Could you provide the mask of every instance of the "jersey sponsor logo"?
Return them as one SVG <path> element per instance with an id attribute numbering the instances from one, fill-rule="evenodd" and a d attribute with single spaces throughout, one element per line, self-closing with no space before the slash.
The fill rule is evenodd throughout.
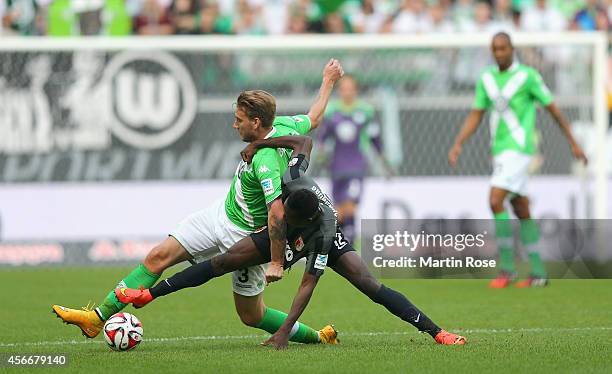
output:
<path id="1" fill-rule="evenodd" d="M 296 165 L 299 160 L 297 157 L 293 157 L 295 158 L 292 158 L 288 164 L 289 167 L 291 167 L 295 165 Z"/>
<path id="2" fill-rule="evenodd" d="M 266 165 L 262 165 L 258 170 L 259 173 L 263 173 L 271 171 L 270 170 Z"/>
<path id="3" fill-rule="evenodd" d="M 495 107 L 495 111 L 500 112 L 500 113 L 503 112 L 508 109 L 509 105 L 509 100 L 506 98 L 502 96 L 499 96 L 499 97 L 495 99 L 494 105 Z"/>
<path id="4" fill-rule="evenodd" d="M 318 254 L 315 261 L 314 268 L 322 270 L 325 269 L 328 259 L 328 255 Z"/>
<path id="5" fill-rule="evenodd" d="M 302 237 L 300 235 L 295 242 L 295 247 L 296 251 L 301 251 L 304 247 L 304 241 Z"/>
<path id="6" fill-rule="evenodd" d="M 268 178 L 261 181 L 261 185 L 264 193 L 266 196 L 270 195 L 274 193 L 274 187 L 271 178 Z"/>
<path id="7" fill-rule="evenodd" d="M 491 139 L 494 140 L 500 120 L 503 120 L 510 131 L 510 136 L 516 141 L 519 146 L 525 147 L 526 137 L 525 129 L 522 127 L 516 114 L 509 105 L 510 101 L 524 84 L 528 77 L 527 71 L 519 71 L 509 80 L 501 90 L 497 85 L 493 76 L 490 72 L 485 73 L 482 78 L 485 89 L 489 98 L 495 105 L 490 118 L 491 128 Z"/>
<path id="8" fill-rule="evenodd" d="M 336 136 L 337 140 L 343 143 L 350 143 L 356 140 L 358 133 L 357 129 L 354 123 L 350 121 L 343 121 L 336 126 Z"/>
<path id="9" fill-rule="evenodd" d="M 305 120 L 301 117 L 297 116 L 292 116 L 291 118 L 295 121 L 293 122 L 300 123 L 304 121 Z"/>

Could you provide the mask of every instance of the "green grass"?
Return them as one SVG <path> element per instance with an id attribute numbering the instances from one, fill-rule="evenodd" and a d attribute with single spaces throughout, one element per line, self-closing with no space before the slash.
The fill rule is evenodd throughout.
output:
<path id="1" fill-rule="evenodd" d="M 69 367 L 57 372 L 111 372 L 115 371 L 245 373 L 305 372 L 364 373 L 453 372 L 609 372 L 612 354 L 612 280 L 556 280 L 546 289 L 525 289 L 489 290 L 484 280 L 387 280 L 386 284 L 404 293 L 439 325 L 449 330 L 462 330 L 469 343 L 462 347 L 439 346 L 427 335 L 417 333 L 414 328 L 391 315 L 382 307 L 371 302 L 330 270 L 324 275 L 306 312 L 300 320 L 318 328 L 332 321 L 340 331 L 341 344 L 337 346 L 320 346 L 292 344 L 287 351 L 277 351 L 257 345 L 265 338 L 265 332 L 242 326 L 234 311 L 229 277 L 215 280 L 200 288 L 186 290 L 162 299 L 141 310 L 127 309 L 143 320 L 145 340 L 136 350 L 126 353 L 111 352 L 99 337 L 93 341 L 85 341 L 76 327 L 64 325 L 50 313 L 50 305 L 56 303 L 76 307 L 86 304 L 88 300 L 99 302 L 105 294 L 129 269 L 107 268 L 71 268 L 0 270 L 4 304 L 0 311 L 0 353 L 68 353 L 71 361 Z M 302 271 L 297 267 L 282 281 L 269 287 L 266 293 L 267 305 L 287 311 Z M 25 343 L 71 341 L 77 343 L 30 345 Z"/>

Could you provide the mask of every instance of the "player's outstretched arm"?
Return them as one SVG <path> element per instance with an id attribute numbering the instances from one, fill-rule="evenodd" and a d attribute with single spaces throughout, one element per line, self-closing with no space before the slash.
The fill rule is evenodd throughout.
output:
<path id="1" fill-rule="evenodd" d="M 262 343 L 262 345 L 270 345 L 278 349 L 284 349 L 288 347 L 289 335 L 294 324 L 299 318 L 307 306 L 317 284 L 319 277 L 306 271 L 305 271 L 299 288 L 287 317 L 279 330 L 267 340 Z"/>
<path id="2" fill-rule="evenodd" d="M 323 77 L 318 96 L 307 114 L 311 123 L 311 131 L 317 128 L 320 124 L 323 118 L 325 111 L 333 90 L 334 84 L 343 76 L 344 72 L 342 66 L 338 60 L 334 59 L 331 59 L 326 65 L 323 71 Z"/>
<path id="3" fill-rule="evenodd" d="M 255 140 L 247 145 L 241 152 L 242 160 L 250 164 L 257 150 L 264 148 L 288 148 L 294 150 L 293 155 L 302 154 L 309 158 L 312 148 L 312 144 L 313 142 L 311 138 L 307 136 L 283 136 L 272 138 Z"/>
<path id="4" fill-rule="evenodd" d="M 576 159 L 582 161 L 586 165 L 588 161 L 586 156 L 581 148 L 576 141 L 572 133 L 571 128 L 567 119 L 562 113 L 554 102 L 545 107 L 547 110 L 555 120 L 566 138 L 571 148 L 573 154 Z"/>
<path id="5" fill-rule="evenodd" d="M 476 109 L 472 109 L 466 118 L 462 127 L 453 145 L 449 151 L 448 156 L 448 161 L 450 166 L 455 167 L 457 163 L 460 154 L 462 150 L 462 145 L 474 134 L 481 122 L 484 114 L 484 110 Z"/>

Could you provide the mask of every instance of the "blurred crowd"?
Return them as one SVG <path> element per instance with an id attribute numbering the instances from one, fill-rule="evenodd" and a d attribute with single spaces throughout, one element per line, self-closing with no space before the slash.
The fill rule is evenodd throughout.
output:
<path id="1" fill-rule="evenodd" d="M 333 33 L 391 33 L 406 34 L 439 32 L 555 31 L 572 30 L 609 30 L 612 17 L 612 0 L 357 0 L 0 0 L 1 35 L 110 35 L 235 34 L 263 35 L 268 34 Z"/>

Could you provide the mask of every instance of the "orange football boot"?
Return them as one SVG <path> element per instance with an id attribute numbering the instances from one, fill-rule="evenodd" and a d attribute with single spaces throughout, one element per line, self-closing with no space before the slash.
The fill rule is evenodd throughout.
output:
<path id="1" fill-rule="evenodd" d="M 496 278 L 492 280 L 489 284 L 489 287 L 498 289 L 507 287 L 516 280 L 516 273 L 512 272 L 505 271 L 501 271 Z"/>
<path id="2" fill-rule="evenodd" d="M 441 330 L 434 338 L 437 343 L 443 345 L 464 345 L 466 342 L 466 338 L 462 336 L 442 330 Z"/>
<path id="3" fill-rule="evenodd" d="M 121 288 L 116 288 L 114 292 L 120 302 L 126 304 L 132 304 L 136 308 L 142 308 L 154 299 L 150 293 L 149 289 L 143 289 L 145 288 L 137 289 L 132 289 L 123 287 Z"/>

